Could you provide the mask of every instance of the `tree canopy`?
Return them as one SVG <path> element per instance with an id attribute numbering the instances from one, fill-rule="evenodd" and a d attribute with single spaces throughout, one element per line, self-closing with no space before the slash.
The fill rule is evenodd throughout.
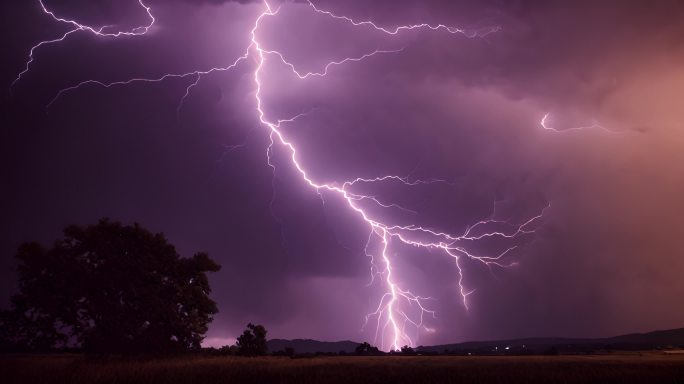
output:
<path id="1" fill-rule="evenodd" d="M 382 354 L 377 347 L 376 347 L 366 342 L 363 343 L 358 345 L 355 349 L 355 354 L 360 355 L 377 355 Z"/>
<path id="2" fill-rule="evenodd" d="M 80 347 L 91 353 L 127 353 L 176 351 L 199 348 L 209 323 L 218 311 L 216 304 L 209 296 L 211 289 L 206 273 L 218 271 L 221 267 L 205 253 L 196 253 L 190 258 L 182 258 L 162 234 L 154 234 L 136 224 L 125 225 L 102 218 L 97 224 L 84 227 L 73 224 L 64 229 L 64 238 L 57 240 L 50 250 L 35 242 L 21 244 L 16 256 L 19 260 L 19 293 L 12 297 L 12 310 L 0 313 L 4 343 L 23 346 L 34 351 L 67 346 Z"/>
<path id="3" fill-rule="evenodd" d="M 249 323 L 246 330 L 237 339 L 238 354 L 245 356 L 256 356 L 265 355 L 267 352 L 267 341 L 266 336 L 267 332 L 264 326 L 260 325 L 256 325 Z"/>

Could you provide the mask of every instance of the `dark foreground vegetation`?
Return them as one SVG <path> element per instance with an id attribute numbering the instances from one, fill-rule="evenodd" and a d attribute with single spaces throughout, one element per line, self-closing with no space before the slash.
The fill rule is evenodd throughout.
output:
<path id="1" fill-rule="evenodd" d="M 684 383 L 684 356 L 650 352 L 641 354 L 578 356 L 388 356 L 380 357 L 364 356 L 296 358 L 281 357 L 185 356 L 152 359 L 110 358 L 103 360 L 90 360 L 79 355 L 0 355 L 0 376 L 4 384 L 25 383 L 181 383 L 185 384 L 200 383 L 345 383 L 390 383 L 394 384 L 409 383 L 628 383 Z"/>
<path id="2" fill-rule="evenodd" d="M 87 226 L 71 225 L 64 229 L 64 237 L 55 241 L 51 248 L 36 242 L 23 243 L 17 251 L 19 292 L 12 296 L 11 309 L 0 311 L 0 351 L 44 352 L 70 348 L 80 350 L 91 355 L 176 353 L 199 349 L 209 324 L 218 310 L 216 303 L 209 297 L 211 289 L 206 273 L 219 271 L 220 266 L 205 253 L 199 252 L 188 258 L 182 258 L 162 233 L 154 234 L 137 224 L 127 225 L 103 219 L 96 224 Z"/>
<path id="3" fill-rule="evenodd" d="M 475 342 L 412 348 L 406 345 L 398 351 L 384 352 L 367 342 L 323 342 L 312 340 L 268 340 L 265 326 L 250 323 L 234 344 L 218 348 L 201 348 L 201 342 L 218 307 L 209 296 L 211 289 L 206 274 L 221 268 L 205 253 L 198 253 L 189 258 L 182 258 L 162 234 L 154 234 L 139 226 L 102 220 L 95 225 L 66 227 L 63 238 L 49 248 L 36 243 L 24 243 L 18 250 L 19 292 L 13 296 L 11 309 L 0 311 L 0 383 L 69 383 L 184 383 L 353 383 L 508 383 L 661 383 L 684 384 L 684 354 L 678 354 L 684 344 L 684 328 L 600 339 L 575 339 L 545 338 Z"/>

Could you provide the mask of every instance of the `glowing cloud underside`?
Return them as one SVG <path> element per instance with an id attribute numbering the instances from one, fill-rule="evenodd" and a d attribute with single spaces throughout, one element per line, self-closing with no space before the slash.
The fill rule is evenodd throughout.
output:
<path id="1" fill-rule="evenodd" d="M 176 74 L 171 73 L 155 78 L 137 78 L 107 83 L 95 80 L 87 80 L 59 91 L 48 107 L 61 97 L 84 86 L 91 85 L 109 87 L 129 84 L 135 82 L 158 82 L 171 78 L 193 78 L 179 101 L 179 110 L 192 89 L 205 76 L 214 72 L 231 70 L 250 57 L 255 63 L 253 71 L 255 116 L 270 135 L 270 143 L 266 149 L 267 164 L 275 169 L 272 153 L 275 145 L 289 153 L 289 160 L 304 184 L 320 195 L 327 194 L 339 197 L 363 222 L 369 234 L 365 249 L 371 261 L 371 277 L 384 286 L 384 292 L 373 312 L 366 315 L 366 322 L 374 321 L 376 340 L 385 349 L 395 350 L 404 345 L 415 345 L 412 335 L 421 330 L 434 331 L 424 323 L 425 315 L 436 315 L 426 303 L 430 298 L 414 294 L 406 284 L 397 282 L 393 257 L 399 257 L 391 252 L 393 244 L 409 245 L 427 251 L 435 251 L 454 260 L 457 272 L 458 292 L 464 308 L 468 309 L 468 297 L 473 291 L 464 286 L 462 262 L 466 258 L 488 267 L 508 267 L 514 264 L 503 258 L 517 246 L 511 246 L 499 254 L 482 256 L 471 253 L 466 244 L 491 239 L 512 239 L 534 232 L 534 226 L 544 213 L 545 208 L 538 214 L 521 223 L 513 224 L 490 217 L 474 223 L 460 233 L 450 233 L 417 225 L 400 225 L 376 216 L 363 207 L 363 203 L 383 209 L 404 209 L 397 204 L 381 202 L 374 196 L 357 192 L 359 185 L 369 186 L 392 182 L 409 187 L 420 185 L 446 182 L 438 179 L 411 180 L 407 177 L 390 175 L 333 182 L 323 182 L 312 179 L 307 172 L 306 165 L 299 160 L 297 146 L 281 131 L 281 125 L 295 123 L 304 113 L 288 119 L 272 120 L 265 114 L 262 96 L 264 66 L 267 60 L 276 60 L 291 71 L 292 75 L 302 80 L 312 77 L 324 77 L 336 66 L 362 61 L 381 54 L 400 54 L 401 50 L 377 50 L 358 56 L 330 62 L 318 72 L 302 72 L 280 52 L 264 49 L 258 35 L 260 24 L 264 18 L 277 16 L 278 11 L 264 1 L 262 13 L 255 20 L 243 54 L 225 66 Z M 56 21 L 74 27 L 58 38 L 41 42 L 32 47 L 24 70 L 19 73 L 12 87 L 29 71 L 35 50 L 43 46 L 60 42 L 77 32 L 91 33 L 106 38 L 143 36 L 153 27 L 156 21 L 150 8 L 139 0 L 139 4 L 150 20 L 148 24 L 128 31 L 111 31 L 109 26 L 93 27 L 57 16 L 39 0 L 42 11 Z M 471 33 L 451 26 L 423 24 L 403 25 L 389 29 L 368 21 L 359 21 L 321 9 L 309 2 L 312 12 L 367 30 L 392 35 L 417 30 L 444 32 L 470 38 L 483 36 L 498 31 L 498 26 Z M 545 124 L 548 115 L 540 122 L 544 128 L 549 129 Z"/>

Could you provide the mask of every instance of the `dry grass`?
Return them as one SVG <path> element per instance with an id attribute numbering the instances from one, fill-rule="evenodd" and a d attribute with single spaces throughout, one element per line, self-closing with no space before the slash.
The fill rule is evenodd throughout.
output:
<path id="1" fill-rule="evenodd" d="M 185 384 L 200 383 L 345 383 L 390 383 L 394 384 L 411 383 L 587 383 L 661 383 L 684 384 L 684 356 L 667 356 L 663 354 L 650 353 L 641 355 L 488 357 L 420 357 L 320 357 L 305 359 L 293 359 L 281 357 L 248 358 L 228 357 L 182 357 L 144 360 L 116 359 L 95 362 L 87 361 L 82 356 L 64 355 L 38 356 L 0 356 L 0 382 L 5 384 L 22 383 L 181 383 Z"/>

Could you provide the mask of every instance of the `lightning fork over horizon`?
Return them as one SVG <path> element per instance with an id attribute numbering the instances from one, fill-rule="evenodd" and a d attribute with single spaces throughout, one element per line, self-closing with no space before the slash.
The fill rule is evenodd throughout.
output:
<path id="1" fill-rule="evenodd" d="M 300 159 L 296 144 L 282 130 L 283 124 L 294 124 L 298 119 L 307 117 L 307 112 L 285 119 L 274 119 L 267 116 L 262 95 L 265 84 L 264 75 L 266 62 L 271 59 L 290 70 L 293 76 L 301 80 L 313 77 L 325 77 L 336 66 L 368 60 L 377 55 L 401 54 L 403 49 L 387 50 L 379 49 L 360 55 L 331 61 L 316 72 L 299 71 L 280 51 L 266 49 L 257 34 L 263 19 L 277 16 L 280 8 L 273 8 L 267 1 L 263 1 L 263 10 L 256 18 L 250 31 L 243 53 L 226 66 L 175 74 L 169 73 L 153 78 L 136 78 L 108 83 L 96 80 L 86 80 L 58 92 L 48 106 L 67 93 L 88 85 L 97 85 L 105 88 L 137 82 L 160 82 L 170 78 L 192 78 L 179 102 L 178 109 L 203 77 L 214 72 L 232 69 L 251 58 L 255 65 L 251 74 L 254 85 L 255 118 L 268 131 L 269 143 L 266 149 L 266 162 L 275 172 L 276 165 L 273 156 L 274 146 L 288 154 L 289 162 L 304 183 L 323 199 L 324 195 L 340 198 L 369 231 L 364 253 L 371 259 L 371 285 L 377 280 L 385 289 L 373 311 L 365 316 L 366 323 L 375 320 L 375 338 L 383 349 L 398 350 L 404 345 L 415 346 L 415 334 L 420 331 L 435 332 L 425 324 L 425 316 L 435 316 L 435 312 L 427 305 L 432 298 L 415 294 L 407 282 L 400 279 L 393 246 L 400 244 L 427 251 L 434 251 L 454 260 L 459 299 L 467 311 L 469 305 L 467 297 L 475 291 L 467 288 L 464 282 L 464 260 L 470 260 L 489 268 L 515 265 L 506 258 L 517 246 L 513 245 L 494 255 L 479 255 L 469 250 L 469 243 L 491 239 L 508 240 L 534 233 L 536 225 L 550 204 L 525 221 L 516 224 L 497 219 L 494 211 L 491 216 L 471 224 L 460 233 L 451 233 L 415 224 L 397 224 L 369 212 L 368 204 L 379 210 L 401 210 L 418 214 L 393 202 L 382 202 L 375 196 L 359 192 L 359 187 L 397 183 L 404 187 L 450 182 L 439 179 L 420 180 L 398 175 L 382 175 L 374 177 L 359 177 L 353 180 L 324 182 L 313 179 Z M 500 27 L 493 27 L 481 32 L 468 32 L 462 29 L 444 25 L 418 24 L 402 25 L 390 29 L 379 26 L 371 21 L 359 21 L 318 8 L 309 0 L 308 5 L 316 14 L 360 28 L 389 35 L 416 30 L 442 31 L 467 37 L 480 37 L 498 31 Z M 103 37 L 139 36 L 146 34 L 155 22 L 150 9 L 142 0 L 138 1 L 151 19 L 149 25 L 115 33 L 105 33 L 106 27 L 96 28 L 58 17 L 46 8 L 42 0 L 38 0 L 43 11 L 57 21 L 70 24 L 75 27 L 58 39 L 38 43 L 31 49 L 26 67 L 12 84 L 13 87 L 29 69 L 35 49 L 44 45 L 64 41 L 69 34 L 84 30 Z"/>

